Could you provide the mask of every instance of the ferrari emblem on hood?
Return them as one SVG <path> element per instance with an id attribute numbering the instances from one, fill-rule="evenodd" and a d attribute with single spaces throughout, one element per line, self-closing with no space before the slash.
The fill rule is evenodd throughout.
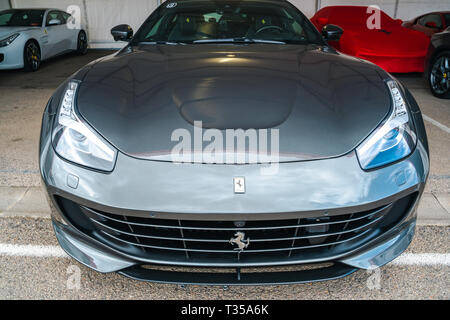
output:
<path id="1" fill-rule="evenodd" d="M 243 177 L 235 177 L 233 178 L 234 186 L 234 193 L 245 193 L 245 178 Z"/>

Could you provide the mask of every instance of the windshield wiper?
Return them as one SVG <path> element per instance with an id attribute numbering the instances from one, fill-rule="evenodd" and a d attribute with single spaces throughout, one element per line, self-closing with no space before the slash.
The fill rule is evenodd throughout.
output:
<path id="1" fill-rule="evenodd" d="M 206 39 L 194 40 L 193 43 L 259 43 L 280 44 L 286 44 L 286 42 L 275 40 L 260 39 L 242 38 L 222 38 L 224 39 L 218 38 L 220 39 Z"/>

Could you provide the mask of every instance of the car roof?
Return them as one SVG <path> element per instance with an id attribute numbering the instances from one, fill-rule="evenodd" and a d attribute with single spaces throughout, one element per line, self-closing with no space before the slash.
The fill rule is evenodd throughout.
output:
<path id="1" fill-rule="evenodd" d="M 416 16 L 418 17 L 416 18 L 421 17 L 431 14 L 449 14 L 450 12 L 450 11 L 432 11 L 434 12 L 430 12 L 422 14 L 420 16 Z"/>
<path id="2" fill-rule="evenodd" d="M 288 0 L 170 0 L 173 2 L 180 2 L 197 1 L 207 1 L 211 2 L 218 1 L 231 1 L 229 2 L 236 1 L 242 2 L 251 1 L 262 1 L 260 2 L 269 1 L 274 1 L 285 2 Z"/>
<path id="3" fill-rule="evenodd" d="M 201 1 L 210 2 L 287 2 L 287 0 L 168 0 L 162 3 L 163 6 L 167 1 L 167 3 L 172 2 L 179 2 L 177 3 L 186 2 L 203 2 Z"/>
<path id="4" fill-rule="evenodd" d="M 363 8 L 367 8 L 370 6 L 364 5 L 328 5 L 323 7 L 320 9 L 325 8 L 360 8 L 358 9 Z"/>

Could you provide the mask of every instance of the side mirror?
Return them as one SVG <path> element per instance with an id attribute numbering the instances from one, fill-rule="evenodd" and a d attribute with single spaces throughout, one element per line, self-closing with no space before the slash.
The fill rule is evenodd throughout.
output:
<path id="1" fill-rule="evenodd" d="M 128 41 L 132 38 L 133 34 L 133 30 L 129 25 L 125 24 L 120 24 L 122 25 L 115 26 L 115 27 L 111 29 L 111 33 L 115 41 Z"/>
<path id="2" fill-rule="evenodd" d="M 340 38 L 344 32 L 344 30 L 338 26 L 337 25 L 329 24 L 323 27 L 321 32 L 323 37 L 328 41 L 339 41 Z"/>
<path id="3" fill-rule="evenodd" d="M 62 22 L 58 19 L 51 19 L 48 24 L 49 26 L 60 25 L 61 23 Z"/>

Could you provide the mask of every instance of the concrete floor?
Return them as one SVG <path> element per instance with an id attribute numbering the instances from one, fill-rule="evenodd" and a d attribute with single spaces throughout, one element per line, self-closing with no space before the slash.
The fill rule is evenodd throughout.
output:
<path id="1" fill-rule="evenodd" d="M 63 56 L 44 62 L 39 70 L 33 73 L 28 73 L 21 70 L 0 70 L 0 179 L 0 186 L 37 186 L 41 184 L 38 172 L 38 144 L 42 114 L 47 102 L 57 86 L 73 73 L 91 61 L 111 53 L 111 51 L 92 51 L 83 57 L 72 54 Z"/>
<path id="2" fill-rule="evenodd" d="M 57 246 L 48 219 L 48 211 L 39 188 L 40 180 L 38 169 L 38 144 L 42 112 L 53 91 L 64 79 L 87 63 L 99 57 L 113 53 L 110 51 L 91 51 L 85 56 L 66 55 L 44 63 L 37 73 L 26 73 L 20 70 L 10 71 L 0 71 L 0 231 L 0 299 L 11 298 L 120 298 L 201 299 L 210 298 L 285 299 L 402 298 L 431 298 L 450 299 L 450 264 L 391 264 L 381 269 L 381 287 L 376 289 L 369 288 L 368 282 L 373 275 L 360 271 L 344 279 L 322 283 L 290 286 L 235 288 L 225 291 L 218 288 L 193 286 L 183 290 L 175 286 L 139 283 L 114 274 L 99 274 L 79 265 L 70 259 L 55 257 L 12 256 L 1 254 L 5 244 L 16 245 Z M 422 223 L 408 252 L 415 254 L 449 254 L 450 210 L 450 100 L 441 100 L 433 97 L 420 74 L 396 75 L 413 93 L 427 119 L 425 123 L 430 145 L 431 159 L 431 172 L 422 204 L 423 210 L 432 217 L 423 216 Z M 82 281 L 81 289 L 71 290 L 67 288 L 67 269 L 74 265 L 81 269 Z"/>
<path id="3" fill-rule="evenodd" d="M 406 75 L 395 75 L 399 80 L 409 88 L 418 103 L 424 116 L 426 129 L 430 147 L 430 156 L 431 166 L 430 175 L 426 191 L 437 193 L 450 193 L 450 133 L 433 124 L 427 119 L 431 118 L 450 129 L 450 100 L 436 98 L 431 93 L 425 80 L 421 74 L 408 74 Z"/>

